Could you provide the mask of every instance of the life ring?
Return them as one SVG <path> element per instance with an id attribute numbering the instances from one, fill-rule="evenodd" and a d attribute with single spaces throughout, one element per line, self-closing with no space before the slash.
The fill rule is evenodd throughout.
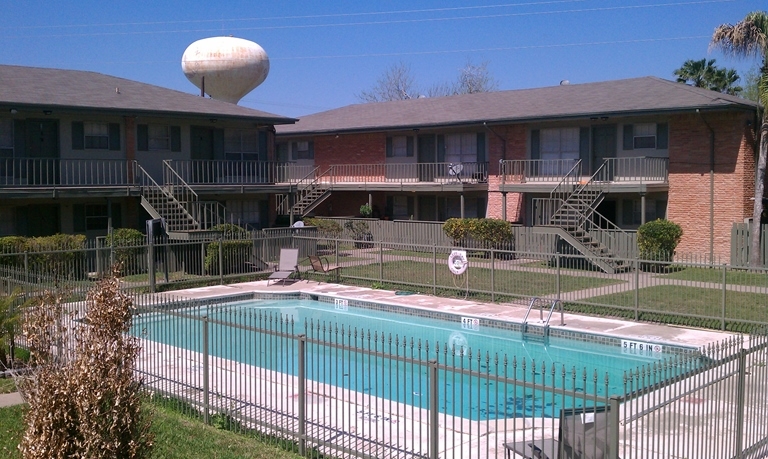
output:
<path id="1" fill-rule="evenodd" d="M 462 250 L 453 250 L 448 258 L 448 265 L 451 272 L 456 275 L 461 275 L 466 271 L 468 264 L 466 253 L 466 251 Z"/>

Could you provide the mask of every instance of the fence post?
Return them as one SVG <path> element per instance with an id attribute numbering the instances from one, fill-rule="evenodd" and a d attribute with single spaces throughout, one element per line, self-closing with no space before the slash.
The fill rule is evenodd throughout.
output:
<path id="1" fill-rule="evenodd" d="M 492 247 L 491 250 L 491 254 L 490 252 L 491 262 L 491 301 L 495 303 L 495 251 Z"/>
<path id="2" fill-rule="evenodd" d="M 433 251 L 433 295 L 436 295 L 437 272 L 437 257 L 436 246 L 434 243 L 432 247 Z"/>
<path id="3" fill-rule="evenodd" d="M 639 284 L 640 270 L 640 266 L 639 259 L 636 257 L 634 261 L 635 280 L 634 299 L 634 319 L 635 321 L 639 320 L 639 291 L 640 287 Z"/>
<path id="4" fill-rule="evenodd" d="M 620 399 L 616 396 L 612 396 L 610 399 L 610 409 L 608 426 L 610 426 L 608 432 L 609 438 L 607 439 L 610 450 L 609 459 L 615 459 L 619 458 L 618 450 L 619 448 L 619 435 L 620 417 L 619 413 L 620 407 Z"/>
<path id="5" fill-rule="evenodd" d="M 439 431 L 438 419 L 439 411 L 438 405 L 439 401 L 438 392 L 438 364 L 437 360 L 429 361 L 429 383 L 430 387 L 429 416 L 429 457 L 432 459 L 439 459 L 438 451 L 439 439 L 438 435 Z"/>
<path id="6" fill-rule="evenodd" d="M 224 284 L 223 277 L 223 269 L 224 265 L 223 260 L 223 236 L 219 238 L 218 251 L 218 260 L 220 286 Z"/>
<path id="7" fill-rule="evenodd" d="M 24 273 L 25 293 L 29 286 L 29 255 L 28 251 L 25 250 L 24 255 Z"/>
<path id="8" fill-rule="evenodd" d="M 383 283 L 383 241 L 378 241 L 379 247 L 379 281 Z"/>
<path id="9" fill-rule="evenodd" d="M 556 299 L 559 300 L 561 299 L 561 268 L 560 270 L 561 264 L 561 255 L 558 253 L 556 253 L 556 274 L 557 272 L 556 279 Z"/>
<path id="10" fill-rule="evenodd" d="M 724 262 L 722 265 L 723 268 L 722 273 L 722 289 L 721 312 L 721 330 L 725 332 L 726 326 L 725 320 L 726 318 L 726 303 L 727 281 L 726 282 L 727 274 L 727 266 Z"/>
<path id="11" fill-rule="evenodd" d="M 202 318 L 203 334 L 202 332 L 203 342 L 203 393 L 204 423 L 209 425 L 210 417 L 209 390 L 209 352 L 208 345 L 209 339 L 208 332 L 208 319 L 207 315 L 203 315 Z"/>
<path id="12" fill-rule="evenodd" d="M 149 237 L 148 240 L 148 276 L 150 292 L 155 294 L 156 290 L 156 281 L 155 260 L 154 237 Z"/>
<path id="13" fill-rule="evenodd" d="M 306 350 L 306 335 L 302 334 L 298 336 L 298 343 L 299 347 L 298 352 L 298 434 L 298 454 L 303 457 L 306 455 L 306 372 L 305 364 Z"/>
<path id="14" fill-rule="evenodd" d="M 736 416 L 737 422 L 735 438 L 736 442 L 735 447 L 736 458 L 743 458 L 743 432 L 745 420 L 744 417 L 745 405 L 746 364 L 746 360 L 747 350 L 742 348 L 739 353 L 738 368 L 737 397 L 737 412 Z"/>

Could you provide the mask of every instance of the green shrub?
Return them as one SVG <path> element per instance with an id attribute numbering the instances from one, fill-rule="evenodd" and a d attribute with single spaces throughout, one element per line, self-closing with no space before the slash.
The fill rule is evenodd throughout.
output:
<path id="1" fill-rule="evenodd" d="M 27 238 L 20 236 L 8 236 L 0 238 L 0 266 L 24 267 L 24 257 L 23 253 L 26 251 Z"/>
<path id="2" fill-rule="evenodd" d="M 27 238 L 26 248 L 29 252 L 29 269 L 40 273 L 57 275 L 75 278 L 83 278 L 85 274 L 85 247 L 86 235 L 79 235 L 56 234 L 51 236 Z"/>
<path id="3" fill-rule="evenodd" d="M 338 238 L 344 230 L 341 224 L 334 220 L 315 218 L 304 218 L 303 221 L 306 226 L 313 226 L 317 228 L 320 237 L 333 238 Z"/>
<path id="4" fill-rule="evenodd" d="M 113 248 L 115 262 L 119 264 L 123 275 L 134 274 L 139 270 L 136 262 L 140 255 L 144 253 L 146 240 L 146 236 L 136 229 L 124 228 L 114 229 L 106 239 L 106 245 Z"/>
<path id="5" fill-rule="evenodd" d="M 675 250 L 683 234 L 682 228 L 677 224 L 668 220 L 658 219 L 653 221 L 645 223 L 638 228 L 637 237 L 637 241 L 640 258 L 646 260 L 671 261 Z"/>
<path id="6" fill-rule="evenodd" d="M 444 233 L 456 243 L 469 239 L 485 244 L 490 248 L 510 250 L 514 250 L 514 235 L 511 224 L 504 220 L 485 218 L 464 219 L 452 218 L 446 221 L 443 226 Z"/>
<path id="7" fill-rule="evenodd" d="M 242 272 L 245 262 L 250 262 L 253 249 L 253 241 L 249 238 L 248 231 L 243 228 L 233 224 L 222 224 L 213 228 L 213 230 L 222 232 L 222 261 L 223 275 Z M 219 241 L 210 242 L 206 247 L 205 266 L 206 273 L 211 274 L 219 274 Z"/>

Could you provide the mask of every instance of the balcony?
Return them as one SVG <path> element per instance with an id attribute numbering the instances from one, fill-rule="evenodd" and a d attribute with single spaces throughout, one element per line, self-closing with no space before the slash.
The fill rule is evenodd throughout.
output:
<path id="1" fill-rule="evenodd" d="M 455 191 L 467 188 L 474 189 L 487 189 L 488 171 L 488 162 L 473 162 L 447 163 L 374 164 L 344 164 L 331 166 L 319 179 L 320 183 L 326 184 L 333 190 L 359 190 L 386 191 L 395 189 L 410 191 Z"/>
<path id="2" fill-rule="evenodd" d="M 628 158 L 607 158 L 603 161 L 605 165 L 596 176 L 592 177 L 580 160 L 510 160 L 501 162 L 501 179 L 500 190 L 508 192 L 537 193 L 549 193 L 558 185 L 562 186 L 563 180 L 566 176 L 574 176 L 574 184 L 585 183 L 591 179 L 593 183 L 600 183 L 604 193 L 668 191 L 668 159 L 651 157 L 630 157 Z M 595 166 L 596 170 L 602 163 Z"/>
<path id="3" fill-rule="evenodd" d="M 37 194 L 51 196 L 82 196 L 97 192 L 101 195 L 118 195 L 122 196 L 138 192 L 133 161 L 121 160 L 62 159 L 54 158 L 21 158 L 17 159 L 0 159 L 0 194 L 7 197 L 16 195 L 29 196 Z"/>

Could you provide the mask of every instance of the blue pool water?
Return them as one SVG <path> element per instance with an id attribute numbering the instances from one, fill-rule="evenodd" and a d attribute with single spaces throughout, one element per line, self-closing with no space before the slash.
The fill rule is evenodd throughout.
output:
<path id="1" fill-rule="evenodd" d="M 211 355 L 294 375 L 298 374 L 296 335 L 308 335 L 306 370 L 309 379 L 420 407 L 428 405 L 428 361 L 437 360 L 440 364 L 438 388 L 441 412 L 473 419 L 491 419 L 516 416 L 557 416 L 560 408 L 593 404 L 581 397 L 587 395 L 624 394 L 623 378 L 626 372 L 670 356 L 664 353 L 646 354 L 623 353 L 621 347 L 553 337 L 545 342 L 524 339 L 520 332 L 480 326 L 477 330 L 457 317 L 454 322 L 309 300 L 251 300 L 178 311 L 182 317 L 159 314 L 139 316 L 134 323 L 134 330 L 149 339 L 198 352 L 202 351 L 202 315 L 209 319 L 209 351 Z M 553 395 L 500 380 L 496 375 L 540 385 L 554 386 L 566 392 Z M 282 338 L 259 333 L 259 329 L 285 332 Z M 394 359 L 384 358 L 383 353 L 399 356 Z M 345 350 L 327 343 L 345 344 Z M 224 323 L 238 323 L 234 328 Z"/>

